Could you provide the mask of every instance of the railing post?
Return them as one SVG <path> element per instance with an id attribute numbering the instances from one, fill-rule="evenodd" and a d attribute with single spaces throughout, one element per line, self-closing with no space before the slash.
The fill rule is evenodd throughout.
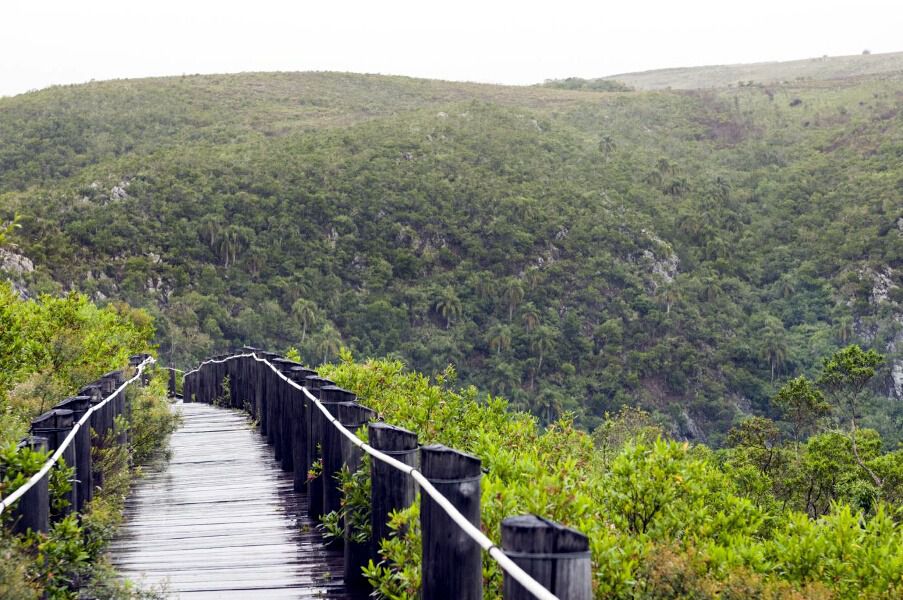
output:
<path id="1" fill-rule="evenodd" d="M 60 448 L 65 438 L 72 429 L 74 421 L 74 414 L 72 410 L 54 408 L 31 421 L 31 434 L 45 439 L 47 443 L 47 449 L 53 453 Z M 63 510 L 60 515 L 53 515 L 54 519 L 63 517 L 73 511 L 77 505 L 77 488 L 73 482 L 72 488 L 67 495 L 69 506 Z M 70 444 L 63 452 L 61 459 L 67 466 L 76 467 L 76 454 L 74 444 Z"/>
<path id="2" fill-rule="evenodd" d="M 342 469 L 342 434 L 325 418 L 321 417 L 323 460 L 323 514 L 328 514 L 342 507 L 342 491 L 336 478 Z M 329 385 L 320 389 L 320 400 L 333 417 L 337 417 L 339 402 L 354 402 L 355 397 L 352 392 L 333 385 Z"/>
<path id="3" fill-rule="evenodd" d="M 269 429 L 268 417 L 269 405 L 267 393 L 267 382 L 269 379 L 268 373 L 271 371 L 265 362 L 259 362 L 255 360 L 255 399 L 256 413 L 259 426 L 259 431 L 262 436 L 268 437 L 268 427 Z M 257 352 L 256 354 L 259 359 L 270 360 L 278 355 L 267 352 Z"/>
<path id="4" fill-rule="evenodd" d="M 92 451 L 92 468 L 91 491 L 86 501 L 92 500 L 94 487 L 103 485 L 102 474 L 99 469 L 98 465 L 93 464 L 93 448 L 102 447 L 102 442 L 105 431 L 102 411 L 92 412 L 89 421 L 89 433 L 92 435 L 90 440 Z M 90 398 L 90 405 L 95 408 L 103 399 L 102 389 L 100 385 L 95 383 L 84 387 L 78 392 L 78 396 L 86 396 Z"/>
<path id="5" fill-rule="evenodd" d="M 358 543 L 353 540 L 353 525 L 347 521 L 344 524 L 344 580 L 346 585 L 354 589 L 364 589 L 368 583 L 361 571 L 367 565 L 371 557 L 370 552 L 371 546 L 369 542 Z M 355 402 L 345 402 L 338 405 L 338 412 L 337 416 L 341 424 L 350 431 L 354 432 L 376 418 L 376 412 Z M 349 439 L 342 434 L 341 439 L 341 450 L 342 462 L 352 474 L 362 467 L 363 451 Z"/>
<path id="6" fill-rule="evenodd" d="M 13 512 L 15 516 L 13 531 L 18 534 L 24 534 L 29 530 L 46 533 L 49 529 L 50 500 L 49 495 L 49 473 L 23 494 L 14 507 Z M 36 451 L 46 452 L 48 446 L 46 438 L 32 436 L 27 440 L 26 444 L 31 450 Z"/>
<path id="7" fill-rule="evenodd" d="M 308 471 L 310 471 L 313 465 L 321 456 L 321 412 L 312 402 L 308 401 L 307 442 L 307 449 Z M 323 515 L 323 497 L 322 476 L 307 479 L 308 515 L 315 522 Z M 307 389 L 318 399 L 322 399 L 321 392 L 322 388 L 332 385 L 334 383 L 316 375 L 305 379 Z"/>
<path id="8" fill-rule="evenodd" d="M 292 442 L 293 487 L 294 491 L 301 491 L 306 489 L 307 476 L 310 466 L 310 460 L 308 454 L 308 440 L 307 442 L 309 412 L 308 401 L 303 392 L 290 388 L 289 393 L 289 400 L 292 428 L 290 434 Z M 315 375 L 315 371 L 302 367 L 292 367 L 288 377 L 294 382 L 303 387 L 308 377 Z"/>
<path id="9" fill-rule="evenodd" d="M 432 600 L 482 600 L 482 567 L 480 546 L 460 529 L 441 507 L 426 494 L 421 492 L 422 571 L 422 597 Z M 421 448 L 421 472 L 440 493 L 473 525 L 480 528 L 480 496 L 481 462 L 478 458 L 441 445 L 430 445 Z"/>
<path id="10" fill-rule="evenodd" d="M 80 513 L 93 496 L 93 488 L 90 423 L 86 423 L 78 430 L 72 444 L 75 450 L 75 481 L 73 485 L 77 490 L 75 496 L 75 510 Z M 88 396 L 76 396 L 67 399 L 58 405 L 58 408 L 72 410 L 74 423 L 80 421 L 90 407 L 92 398 Z"/>
<path id="11" fill-rule="evenodd" d="M 123 418 L 127 418 L 126 405 L 125 390 L 121 390 L 109 403 L 110 415 L 109 420 L 110 426 L 114 428 L 116 435 L 116 443 L 122 447 L 127 444 L 127 426 L 121 427 L 116 426 L 116 417 L 122 416 Z M 111 394 L 125 382 L 125 377 L 122 371 L 114 371 L 104 375 L 100 380 L 108 382 L 109 390 L 106 395 Z M 143 360 L 143 357 L 134 357 Z"/>
<path id="12" fill-rule="evenodd" d="M 228 402 L 228 406 L 233 409 L 237 408 L 241 408 L 241 404 L 239 400 L 240 396 L 240 392 L 241 378 L 239 372 L 239 359 L 234 358 L 224 363 L 226 374 L 229 378 L 230 382 L 230 394 Z"/>
<path id="13" fill-rule="evenodd" d="M 294 426 L 293 421 L 293 412 L 291 400 L 295 389 L 280 378 L 276 377 L 278 424 L 276 435 L 276 453 L 283 471 L 294 471 L 294 455 L 292 431 Z M 283 358 L 276 358 L 272 363 L 284 377 L 289 378 L 292 368 L 303 368 L 299 363 Z"/>
<path id="14" fill-rule="evenodd" d="M 375 562 L 379 562 L 379 550 L 381 541 L 389 537 L 391 531 L 388 525 L 390 512 L 403 510 L 414 503 L 416 490 L 414 481 L 410 476 L 379 460 L 371 459 L 371 557 Z M 371 422 L 368 426 L 368 434 L 369 444 L 374 448 L 409 466 L 416 467 L 418 445 L 417 434 L 402 428 L 380 422 Z"/>
<path id="15" fill-rule="evenodd" d="M 591 561 L 588 538 L 578 531 L 533 515 L 506 518 L 502 523 L 501 533 L 503 550 L 515 563 L 561 600 L 592 600 L 591 572 Z M 534 596 L 509 576 L 504 574 L 503 594 L 504 600 L 533 600 Z"/>
<path id="16" fill-rule="evenodd" d="M 256 419 L 256 407 L 255 372 L 256 362 L 253 356 L 248 356 L 240 359 L 242 386 L 241 399 L 241 406 L 252 418 Z M 243 352 L 253 352 L 253 349 L 247 348 Z"/>
<path id="17" fill-rule="evenodd" d="M 195 373 L 186 373 L 183 377 L 183 385 L 182 398 L 184 403 L 190 403 L 194 401 L 193 394 L 193 384 Z"/>
<path id="18" fill-rule="evenodd" d="M 175 368 L 168 368 L 168 392 L 170 397 L 175 398 L 177 394 L 177 374 Z"/>

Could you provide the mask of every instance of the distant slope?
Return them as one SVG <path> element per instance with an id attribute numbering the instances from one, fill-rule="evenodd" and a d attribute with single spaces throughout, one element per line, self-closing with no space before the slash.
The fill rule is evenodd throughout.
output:
<path id="1" fill-rule="evenodd" d="M 816 58 L 782 62 L 770 62 L 663 69 L 634 73 L 618 74 L 600 78 L 604 80 L 615 80 L 639 90 L 674 89 L 698 89 L 726 87 L 748 82 L 763 83 L 791 82 L 801 80 L 827 80 L 899 72 L 903 71 L 903 52 Z"/>

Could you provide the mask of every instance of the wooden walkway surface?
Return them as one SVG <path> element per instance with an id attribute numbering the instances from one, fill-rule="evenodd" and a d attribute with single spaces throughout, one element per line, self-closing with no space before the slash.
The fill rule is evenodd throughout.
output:
<path id="1" fill-rule="evenodd" d="M 293 491 L 291 475 L 281 471 L 264 439 L 249 424 L 244 413 L 203 404 L 177 404 L 185 423 L 171 438 L 171 460 L 145 468 L 145 477 L 137 481 L 126 503 L 124 522 L 110 548 L 111 563 L 126 577 L 146 587 L 164 584 L 171 597 L 188 599 L 289 598 L 351 599 L 342 584 L 342 552 L 324 549 L 321 536 L 306 515 L 306 497 Z"/>

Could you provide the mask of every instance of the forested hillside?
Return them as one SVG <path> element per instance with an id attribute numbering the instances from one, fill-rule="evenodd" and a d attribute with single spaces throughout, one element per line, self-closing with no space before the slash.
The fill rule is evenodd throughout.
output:
<path id="1" fill-rule="evenodd" d="M 885 354 L 862 419 L 892 447 L 900 439 L 903 393 L 903 75 L 748 86 L 717 91 L 647 92 L 492 86 L 349 74 L 283 73 L 134 80 L 59 87 L 0 100 L 0 222 L 20 215 L 0 262 L 25 294 L 77 289 L 102 302 L 119 298 L 156 314 L 161 357 L 178 365 L 241 343 L 280 348 L 296 345 L 309 363 L 333 360 L 343 344 L 362 356 L 398 357 L 417 370 L 437 372 L 454 362 L 461 381 L 507 398 L 547 420 L 573 410 L 580 425 L 591 427 L 626 404 L 651 410 L 674 435 L 721 445 L 726 431 L 745 414 L 777 415 L 770 399 L 788 378 L 819 373 L 822 358 L 852 341 Z"/>

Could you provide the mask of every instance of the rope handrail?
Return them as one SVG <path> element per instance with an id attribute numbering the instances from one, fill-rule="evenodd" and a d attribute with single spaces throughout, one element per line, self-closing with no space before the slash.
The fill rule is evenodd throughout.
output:
<path id="1" fill-rule="evenodd" d="M 79 429 L 88 422 L 92 414 L 99 410 L 140 377 L 147 366 L 155 362 L 152 357 L 148 357 L 138 365 L 135 375 L 121 385 L 113 392 L 98 404 L 91 406 L 79 420 L 73 426 L 70 432 L 64 439 L 58 448 L 44 464 L 41 469 L 26 482 L 0 501 L 0 513 L 8 508 L 43 478 L 60 458 L 71 443 Z"/>
<path id="2" fill-rule="evenodd" d="M 253 357 L 257 360 L 262 360 L 257 358 L 254 352 L 250 353 L 231 355 L 223 359 L 209 359 L 202 362 L 195 368 L 184 373 L 183 378 L 199 371 L 205 364 L 221 364 L 237 358 Z"/>
<path id="3" fill-rule="evenodd" d="M 211 360 L 206 362 L 222 363 L 233 358 L 253 357 L 256 361 L 265 363 L 274 373 L 291 386 L 305 394 L 308 399 L 315 404 L 325 417 L 342 435 L 367 454 L 410 476 L 446 513 L 465 533 L 494 559 L 504 571 L 534 596 L 540 600 L 558 600 L 558 597 L 548 590 L 527 573 L 504 553 L 502 549 L 490 539 L 455 508 L 447 498 L 439 492 L 417 468 L 406 464 L 374 448 L 359 438 L 349 430 L 306 388 L 289 379 L 267 360 L 258 357 L 253 352 L 227 358 L 223 360 Z"/>

